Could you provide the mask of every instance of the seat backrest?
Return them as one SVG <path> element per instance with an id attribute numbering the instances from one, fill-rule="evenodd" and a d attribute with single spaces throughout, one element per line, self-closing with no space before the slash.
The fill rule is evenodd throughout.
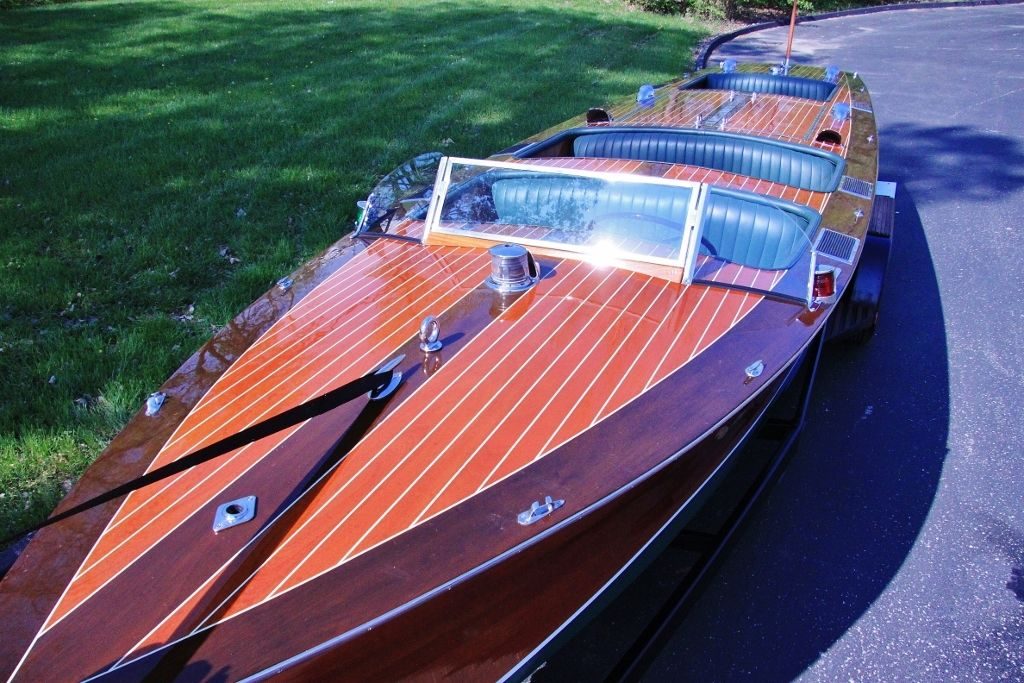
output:
<path id="1" fill-rule="evenodd" d="M 586 230 L 592 220 L 617 215 L 624 220 L 618 221 L 618 227 L 637 239 L 671 245 L 679 243 L 689 206 L 689 194 L 672 187 L 650 184 L 609 184 L 597 179 L 535 175 L 494 180 L 491 190 L 499 222 L 529 225 L 544 225 L 565 230 Z M 616 224 L 602 224 L 602 230 L 615 232 Z M 657 221 L 645 221 L 642 217 L 654 217 Z M 638 215 L 632 220 L 627 219 L 633 214 Z"/>
<path id="2" fill-rule="evenodd" d="M 679 246 L 688 208 L 688 196 L 671 187 L 658 185 L 606 185 L 596 179 L 553 176 L 531 176 L 499 179 L 492 182 L 491 191 L 500 222 L 556 227 L 564 231 L 587 232 L 591 219 L 616 215 L 622 216 L 625 220 L 611 222 L 601 228 L 641 240 L 674 246 Z M 702 235 L 704 242 L 711 245 L 718 258 L 756 268 L 771 269 L 789 268 L 808 245 L 808 232 L 816 226 L 806 218 L 768 202 L 732 191 L 712 190 L 706 199 Z M 641 216 L 653 216 L 660 221 L 644 221 Z M 630 219 L 630 214 L 638 214 L 638 218 Z"/>
<path id="3" fill-rule="evenodd" d="M 770 204 L 712 191 L 706 199 L 703 223 L 702 241 L 711 245 L 720 259 L 756 268 L 769 269 L 789 268 L 808 245 L 808 232 L 813 226 L 801 217 Z"/>
<path id="4" fill-rule="evenodd" d="M 638 129 L 632 130 L 578 135 L 573 142 L 573 156 L 625 159 L 700 166 L 771 181 L 814 191 L 834 191 L 841 173 L 840 162 L 829 157 L 783 145 L 732 135 L 725 135 L 699 131 L 664 131 Z"/>
<path id="5" fill-rule="evenodd" d="M 799 77 L 778 75 L 767 73 L 729 72 L 727 73 L 708 73 L 698 88 L 729 90 L 750 93 L 761 93 L 797 97 L 822 101 L 828 100 L 836 86 L 829 82 Z"/>

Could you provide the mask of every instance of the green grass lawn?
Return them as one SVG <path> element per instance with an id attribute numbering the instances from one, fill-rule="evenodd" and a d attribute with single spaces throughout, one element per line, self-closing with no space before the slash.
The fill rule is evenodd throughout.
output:
<path id="1" fill-rule="evenodd" d="M 46 515 L 74 480 L 151 392 L 216 329 L 284 274 L 350 230 L 357 200 L 369 192 L 375 177 L 420 151 L 437 150 L 482 157 L 590 107 L 630 94 L 642 83 L 670 80 L 690 66 L 693 46 L 706 30 L 685 20 L 630 11 L 618 0 L 393 0 L 135 1 L 95 2 L 0 12 L 0 537 Z"/>

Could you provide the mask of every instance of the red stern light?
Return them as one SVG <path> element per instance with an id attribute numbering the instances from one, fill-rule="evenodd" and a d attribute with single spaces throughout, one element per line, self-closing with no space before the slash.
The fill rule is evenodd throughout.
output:
<path id="1" fill-rule="evenodd" d="M 838 269 L 832 266 L 824 265 L 818 265 L 815 269 L 813 281 L 813 300 L 815 304 L 835 303 L 836 299 L 836 281 L 838 273 Z"/>

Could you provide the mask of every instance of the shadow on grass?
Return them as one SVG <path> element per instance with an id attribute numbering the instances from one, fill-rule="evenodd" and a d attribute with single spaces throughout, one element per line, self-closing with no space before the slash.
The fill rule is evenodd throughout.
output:
<path id="1" fill-rule="evenodd" d="M 376 175 L 427 147 L 481 156 L 587 108 L 630 92 L 643 80 L 663 80 L 682 70 L 696 35 L 689 25 L 644 17 L 586 11 L 582 7 L 441 2 L 303 10 L 245 6 L 221 10 L 190 3 L 87 4 L 4 14 L 5 34 L 0 49 L 11 56 L 3 70 L 4 155 L 14 161 L 0 168 L 0 216 L 11 231 L 1 245 L 16 263 L 0 315 L 23 328 L 54 326 L 64 335 L 132 324 L 133 317 L 178 312 L 197 302 L 195 317 L 223 321 L 302 257 L 314 253 L 346 232 L 354 214 L 354 201 L 368 191 Z M 8 430 L 39 422 L 39 403 L 11 397 L 0 411 L 0 426 Z M 15 381 L 23 388 L 41 380 L 36 353 L 33 372 Z M 103 381 L 95 375 L 75 388 L 96 393 Z M 241 262 L 230 265 L 221 253 L 225 244 Z M 105 345 L 116 344 L 113 332 L 99 335 Z"/>
<path id="2" fill-rule="evenodd" d="M 75 477 L 139 402 L 213 331 L 281 276 L 349 231 L 358 200 L 372 187 L 375 178 L 415 153 L 434 148 L 461 155 L 484 156 L 593 106 L 630 94 L 643 82 L 663 82 L 687 68 L 700 30 L 685 22 L 582 1 L 466 2 L 284 2 L 153 2 L 141 3 L 94 2 L 0 13 L 0 355 L 0 488 L 11 493 L 3 507 L 25 524 L 60 497 L 60 481 Z M 57 433 L 75 447 L 54 460 L 58 448 Z"/>

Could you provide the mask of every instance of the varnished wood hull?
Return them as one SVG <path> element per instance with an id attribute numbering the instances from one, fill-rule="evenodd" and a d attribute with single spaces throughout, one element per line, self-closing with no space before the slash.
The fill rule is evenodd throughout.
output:
<path id="1" fill-rule="evenodd" d="M 714 477 L 731 457 L 742 457 L 740 447 L 787 376 L 785 372 L 724 424 L 731 437 L 720 442 L 709 438 L 644 475 L 632 485 L 537 536 L 386 614 L 339 633 L 339 613 L 365 606 L 367 616 L 373 613 L 373 596 L 392 588 L 379 585 L 380 576 L 366 583 L 331 575 L 292 598 L 290 605 L 273 605 L 192 637 L 102 678 L 106 680 L 194 680 L 226 668 L 234 672 L 233 663 L 241 658 L 250 665 L 245 675 L 273 675 L 292 680 L 496 680 L 512 672 L 529 674 L 523 669 L 550 639 L 568 626 L 594 600 L 608 597 L 617 581 L 639 569 L 645 551 L 686 518 L 696 497 L 714 485 Z M 413 542 L 384 559 L 394 573 L 423 573 L 428 565 L 444 561 L 433 552 L 418 556 Z M 437 529 L 424 529 L 424 546 L 458 547 L 455 540 L 445 538 L 445 531 L 458 525 L 441 519 Z M 184 662 L 203 662 L 203 668 L 181 670 Z M 367 562 L 371 567 L 383 561 L 378 558 Z M 273 634 L 288 634 L 283 643 Z"/>
<path id="2" fill-rule="evenodd" d="M 548 642 L 613 583 L 710 482 L 753 426 L 808 345 L 822 332 L 832 306 L 807 307 L 749 291 L 665 281 L 655 275 L 549 256 L 540 259 L 545 275 L 533 290 L 509 302 L 482 283 L 490 264 L 481 249 L 380 240 L 343 241 L 297 274 L 290 290 L 274 289 L 214 338 L 162 388 L 170 400 L 156 418 L 138 414 L 62 504 L 62 509 L 366 372 L 392 356 L 406 354 L 405 385 L 344 459 L 320 478 L 314 475 L 367 403 L 355 401 L 158 487 L 141 491 L 41 531 L 0 586 L 0 611 L 8 626 L 0 643 L 0 679 L 197 680 L 271 675 L 359 680 L 452 678 L 478 681 L 526 671 Z M 690 168 L 637 166 L 631 172 L 666 173 L 762 192 L 814 207 L 833 229 L 863 235 L 872 202 L 849 194 L 796 191 L 729 174 Z M 844 127 L 848 173 L 874 182 L 877 162 L 873 117 L 859 111 Z M 246 494 L 260 497 L 254 522 L 214 535 L 209 527 L 216 505 Z M 416 332 L 422 317 L 436 315 L 446 340 L 442 356 L 423 357 Z M 547 496 L 566 501 L 563 507 L 535 524 L 519 525 L 516 515 Z M 779 137 L 793 140 L 826 120 L 801 104 L 800 125 L 773 127 Z M 760 376 L 744 372 L 756 360 L 766 369 Z M 840 272 L 839 290 L 848 285 L 853 268 Z M 738 117 L 735 125 L 749 129 L 757 119 Z M 846 101 L 867 97 L 843 90 Z"/>

